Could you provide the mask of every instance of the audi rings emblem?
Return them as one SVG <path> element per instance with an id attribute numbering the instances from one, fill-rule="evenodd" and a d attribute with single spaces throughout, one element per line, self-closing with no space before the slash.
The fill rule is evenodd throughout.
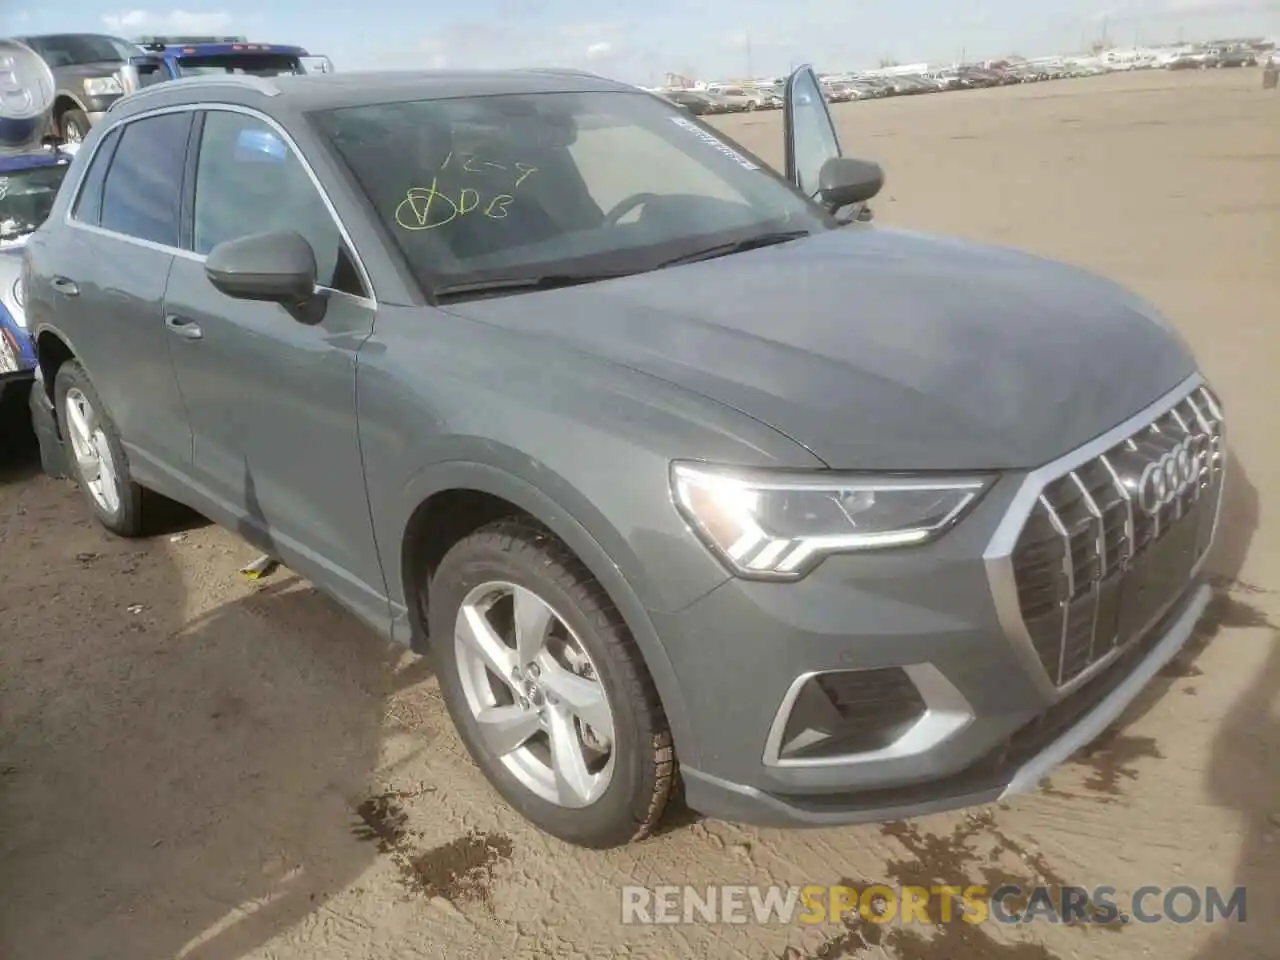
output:
<path id="1" fill-rule="evenodd" d="M 1207 437 L 1192 435 L 1187 437 L 1144 468 L 1137 481 L 1136 497 L 1139 507 L 1147 514 L 1153 516 L 1176 501 L 1182 495 L 1198 483 L 1202 469 Z"/>

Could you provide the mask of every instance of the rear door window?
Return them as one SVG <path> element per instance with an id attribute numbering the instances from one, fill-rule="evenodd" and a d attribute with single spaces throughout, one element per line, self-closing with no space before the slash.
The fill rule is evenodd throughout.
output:
<path id="1" fill-rule="evenodd" d="M 149 117 L 128 123 L 124 128 L 104 184 L 100 222 L 102 228 L 133 238 L 176 248 L 181 243 L 179 230 L 183 179 L 188 139 L 193 113 L 185 111 Z"/>

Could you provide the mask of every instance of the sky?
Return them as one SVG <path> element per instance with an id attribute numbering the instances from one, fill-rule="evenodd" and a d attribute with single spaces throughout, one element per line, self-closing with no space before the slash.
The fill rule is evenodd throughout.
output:
<path id="1" fill-rule="evenodd" d="M 1280 0 L 784 0 L 539 0 L 535 3 L 499 0 L 365 0 L 349 9 L 311 0 L 208 0 L 186 0 L 190 8 L 114 6 L 110 0 L 0 0 L 0 35 L 55 32 L 106 32 L 129 37 L 142 34 L 215 33 L 245 34 L 250 40 L 297 44 L 332 58 L 336 69 L 551 66 L 584 68 L 635 83 L 661 83 L 669 72 L 700 79 L 779 75 L 804 62 L 828 72 L 873 67 L 884 59 L 904 63 L 986 59 L 1015 54 L 1030 56 L 1076 52 L 1104 35 L 1120 46 L 1243 35 L 1280 36 Z"/>

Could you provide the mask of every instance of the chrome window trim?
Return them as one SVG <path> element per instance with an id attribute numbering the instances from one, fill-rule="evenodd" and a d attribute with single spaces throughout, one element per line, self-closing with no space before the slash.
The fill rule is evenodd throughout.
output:
<path id="1" fill-rule="evenodd" d="M 956 735 L 973 721 L 975 714 L 965 697 L 934 664 L 925 662 L 900 667 L 916 687 L 925 705 L 925 712 L 893 742 L 877 750 L 814 758 L 791 759 L 781 758 L 782 740 L 789 717 L 804 685 L 814 677 L 827 674 L 864 672 L 863 670 L 838 668 L 810 671 L 797 676 L 790 685 L 773 719 L 766 740 L 762 761 L 765 766 L 777 768 L 822 768 L 838 766 L 857 766 L 916 757 L 931 751 Z"/>
<path id="2" fill-rule="evenodd" d="M 351 254 L 362 283 L 369 296 L 360 296 L 317 284 L 317 290 L 339 295 L 376 309 L 377 299 L 373 283 L 355 243 L 313 168 L 288 131 L 274 119 L 257 109 L 243 105 L 213 101 L 165 106 L 137 113 L 115 121 L 98 137 L 82 168 L 63 216 L 64 225 L 168 254 L 203 263 L 206 257 L 193 251 L 141 239 L 78 220 L 73 215 L 89 171 L 103 142 L 112 130 L 140 120 L 173 113 L 204 111 L 221 111 L 241 114 L 264 122 L 281 137 L 298 160 L 315 188 Z"/>
<path id="3" fill-rule="evenodd" d="M 1021 614 L 1012 560 L 1015 545 L 1043 490 L 1052 481 L 1096 458 L 1172 409 L 1194 391 L 1207 384 L 1200 372 L 1195 372 L 1158 399 L 1105 433 L 1059 458 L 1031 471 L 1025 475 L 983 553 L 991 593 L 998 619 L 1005 635 L 1041 695 L 1050 703 L 1062 699 L 1102 671 L 1150 629 L 1183 596 L 1174 597 L 1147 625 L 1125 644 L 1110 651 L 1061 687 L 1056 685 L 1041 663 Z M 1192 571 L 1192 578 L 1199 574 L 1216 538 L 1227 479 L 1226 426 L 1222 425 L 1223 451 L 1223 471 L 1208 545 Z"/>

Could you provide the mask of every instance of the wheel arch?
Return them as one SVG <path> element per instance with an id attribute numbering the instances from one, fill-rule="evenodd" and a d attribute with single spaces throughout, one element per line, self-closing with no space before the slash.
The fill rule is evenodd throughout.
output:
<path id="1" fill-rule="evenodd" d="M 427 470 L 412 482 L 399 545 L 399 556 L 395 567 L 405 596 L 413 646 L 421 650 L 426 644 L 426 601 L 421 589 L 433 561 L 437 562 L 454 542 L 501 516 L 522 515 L 548 529 L 574 552 L 611 598 L 635 640 L 655 684 L 672 733 L 677 755 L 685 763 L 697 764 L 697 746 L 677 676 L 640 595 L 623 569 L 635 570 L 637 562 L 619 532 L 588 504 L 578 504 L 574 511 L 536 485 L 501 468 L 478 462 L 448 461 Z"/>
<path id="2" fill-rule="evenodd" d="M 34 341 L 37 362 L 43 387 L 51 401 L 54 399 L 54 392 L 56 375 L 61 366 L 70 359 L 82 363 L 67 337 L 52 328 L 46 327 L 37 331 Z"/>
<path id="3" fill-rule="evenodd" d="M 75 96 L 66 91 L 59 91 L 55 98 L 53 114 L 55 119 L 60 122 L 62 117 L 68 110 L 77 109 L 86 112 L 84 104 L 79 101 Z"/>

